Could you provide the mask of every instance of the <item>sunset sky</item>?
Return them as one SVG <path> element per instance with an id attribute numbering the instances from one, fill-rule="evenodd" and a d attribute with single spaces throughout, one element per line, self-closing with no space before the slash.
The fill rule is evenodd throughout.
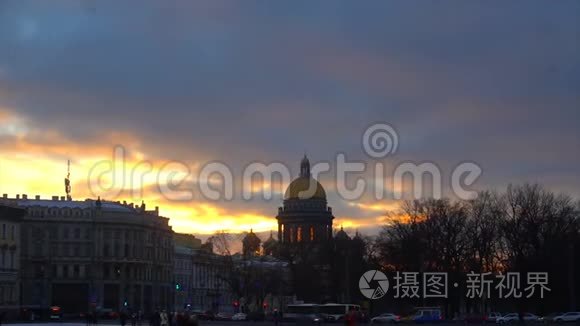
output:
<path id="1" fill-rule="evenodd" d="M 286 185 L 278 183 L 253 185 L 254 192 L 270 186 L 276 195 L 270 201 L 258 197 L 246 202 L 237 193 L 234 199 L 213 201 L 196 194 L 198 170 L 207 162 L 221 162 L 230 167 L 238 180 L 244 167 L 253 162 L 282 162 L 297 176 L 301 157 L 306 152 L 312 162 L 333 162 L 339 152 L 350 160 L 376 164 L 362 151 L 361 138 L 365 128 L 378 121 L 392 125 L 399 134 L 399 151 L 379 162 L 390 168 L 401 162 L 433 162 L 441 168 L 445 179 L 459 162 L 476 162 L 484 171 L 473 189 L 503 189 L 510 183 L 538 182 L 553 190 L 580 197 L 580 1 L 504 1 L 491 4 L 485 1 L 422 1 L 419 7 L 415 1 L 290 1 L 156 1 L 78 0 L 48 1 L 0 0 L 0 193 L 50 196 L 63 194 L 67 160 L 71 160 L 73 199 L 101 198 L 157 205 L 177 231 L 208 235 L 218 230 L 263 232 L 277 227 L 275 217 Z M 161 196 L 156 176 L 146 176 L 140 184 L 125 184 L 121 193 L 90 190 L 89 170 L 105 161 L 112 161 L 116 145 L 125 149 L 127 170 L 148 161 L 155 175 L 169 162 L 179 162 L 191 169 L 184 185 L 194 189 L 194 199 L 182 200 Z M 332 172 L 320 177 L 336 218 L 335 225 L 376 234 L 386 212 L 396 210 L 398 202 L 388 198 L 377 202 L 369 193 L 357 200 L 345 200 L 336 195 Z M 384 176 L 389 192 L 406 191 L 406 184 L 394 185 Z M 377 182 L 371 172 L 363 175 L 368 181 Z M 443 193 L 449 194 L 448 181 Z"/>

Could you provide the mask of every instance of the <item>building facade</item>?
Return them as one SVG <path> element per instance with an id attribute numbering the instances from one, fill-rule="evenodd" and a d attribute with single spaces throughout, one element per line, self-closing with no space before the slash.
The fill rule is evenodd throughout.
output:
<path id="1" fill-rule="evenodd" d="M 74 201 L 63 197 L 54 197 L 50 200 L 41 200 L 38 196 L 31 200 L 25 195 L 10 199 L 5 194 L 0 202 L 26 211 L 22 221 L 21 248 L 21 297 L 20 304 L 24 307 L 43 309 L 56 305 L 61 307 L 63 312 L 76 312 L 105 309 L 116 311 L 131 309 L 147 312 L 156 309 L 166 309 L 172 306 L 173 296 L 173 246 L 172 231 L 167 218 L 158 215 L 158 209 L 146 210 L 145 204 L 140 205 L 97 200 Z"/>
<path id="2" fill-rule="evenodd" d="M 175 296 L 174 305 L 174 311 L 200 311 L 233 312 L 234 295 L 231 290 L 231 261 L 230 257 L 214 254 L 210 243 L 203 244 L 192 235 L 175 233 L 174 238 L 175 244 L 174 253 Z"/>
<path id="3" fill-rule="evenodd" d="M 0 310 L 15 314 L 20 308 L 20 251 L 20 226 L 22 218 L 26 212 L 24 209 L 20 209 L 7 206 L 0 205 Z"/>
<path id="4" fill-rule="evenodd" d="M 196 238 L 192 235 L 175 233 L 173 236 L 174 242 L 174 276 L 175 286 L 174 311 L 179 311 L 191 309 L 192 305 L 193 289 L 193 282 L 194 276 L 192 272 L 194 261 L 194 250 L 201 249 L 201 240 Z"/>

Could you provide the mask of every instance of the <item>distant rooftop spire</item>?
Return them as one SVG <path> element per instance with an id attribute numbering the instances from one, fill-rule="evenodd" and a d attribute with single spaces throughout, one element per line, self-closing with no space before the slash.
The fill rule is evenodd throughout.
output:
<path id="1" fill-rule="evenodd" d="M 305 153 L 304 156 L 301 162 L 300 169 L 300 177 L 310 178 L 310 163 Z"/>
<path id="2" fill-rule="evenodd" d="M 67 200 L 72 200 L 71 194 L 70 175 L 70 160 L 67 160 L 67 174 L 64 181 L 65 185 L 65 191 Z"/>

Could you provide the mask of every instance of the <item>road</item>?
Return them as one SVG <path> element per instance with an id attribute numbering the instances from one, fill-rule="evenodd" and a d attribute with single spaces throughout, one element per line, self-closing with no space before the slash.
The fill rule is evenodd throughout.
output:
<path id="1" fill-rule="evenodd" d="M 246 321 L 200 321 L 198 326 L 275 326 L 273 321 L 254 322 Z M 27 322 L 23 323 L 2 323 L 1 326 L 87 326 L 87 324 L 83 322 L 54 322 L 34 323 Z M 289 322 L 282 323 L 278 323 L 278 326 L 302 326 L 306 325 L 310 326 L 314 326 L 314 324 L 308 324 Z M 103 321 L 104 322 L 99 322 L 97 326 L 120 326 L 120 323 L 118 323 Z M 342 326 L 345 324 L 339 323 L 331 323 L 326 326 Z M 142 323 L 137 326 L 149 326 L 149 323 Z M 127 322 L 126 326 L 131 326 L 131 324 Z M 361 324 L 365 326 L 369 324 Z M 442 323 L 437 325 L 443 325 Z"/>
<path id="2" fill-rule="evenodd" d="M 200 326 L 274 326 L 274 323 L 270 321 L 259 322 L 239 321 L 200 321 Z M 78 322 L 56 322 L 34 323 L 27 322 L 25 323 L 2 323 L 1 326 L 79 326 L 88 326 L 84 323 Z M 456 326 L 461 325 L 461 326 L 465 325 L 461 323 L 445 322 L 435 324 L 422 324 L 423 326 L 427 325 L 450 326 Z M 300 324 L 289 322 L 285 322 L 283 323 L 279 323 L 278 326 L 312 326 L 315 324 Z M 120 323 L 106 322 L 102 322 L 96 326 L 120 326 Z M 323 324 L 323 326 L 342 326 L 345 324 L 339 323 L 332 323 L 328 324 Z M 569 326 L 580 325 L 580 323 L 566 323 L 565 326 Z M 537 323 L 529 323 L 526 325 L 544 325 Z M 146 323 L 142 323 L 137 326 L 150 326 Z M 416 324 L 404 323 L 403 325 L 407 325 L 411 326 Z M 495 324 L 486 324 L 490 326 L 495 326 Z M 132 326 L 129 322 L 126 326 Z M 370 324 L 360 324 L 365 325 L 371 326 Z M 477 325 L 476 323 L 471 325 Z M 517 326 L 519 324 L 513 324 Z"/>
<path id="3" fill-rule="evenodd" d="M 260 322 L 238 321 L 200 321 L 200 326 L 274 326 L 274 323 L 269 321 Z M 62 322 L 30 323 L 3 323 L 2 326 L 78 326 L 88 326 L 84 323 L 76 322 Z M 291 322 L 278 323 L 279 326 L 314 326 L 314 324 L 299 324 Z M 104 322 L 97 325 L 100 326 L 120 326 L 120 323 L 110 323 Z M 439 323 L 431 325 L 446 326 L 458 326 L 458 323 Z M 325 326 L 342 326 L 345 324 L 339 323 L 330 323 Z M 150 326 L 147 324 L 143 323 L 138 326 Z M 129 322 L 126 326 L 132 326 Z M 415 324 L 409 324 L 403 324 L 411 326 Z M 370 324 L 360 324 L 362 325 L 366 325 L 370 326 Z M 491 326 L 496 324 L 487 324 Z"/>

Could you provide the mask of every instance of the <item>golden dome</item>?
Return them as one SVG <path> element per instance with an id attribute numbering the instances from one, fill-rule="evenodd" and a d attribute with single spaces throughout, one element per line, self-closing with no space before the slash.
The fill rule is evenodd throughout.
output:
<path id="1" fill-rule="evenodd" d="M 319 199 L 326 199 L 326 194 L 324 189 L 320 183 L 311 177 L 301 176 L 292 181 L 286 190 L 284 198 L 287 199 L 310 199 L 314 198 Z"/>

